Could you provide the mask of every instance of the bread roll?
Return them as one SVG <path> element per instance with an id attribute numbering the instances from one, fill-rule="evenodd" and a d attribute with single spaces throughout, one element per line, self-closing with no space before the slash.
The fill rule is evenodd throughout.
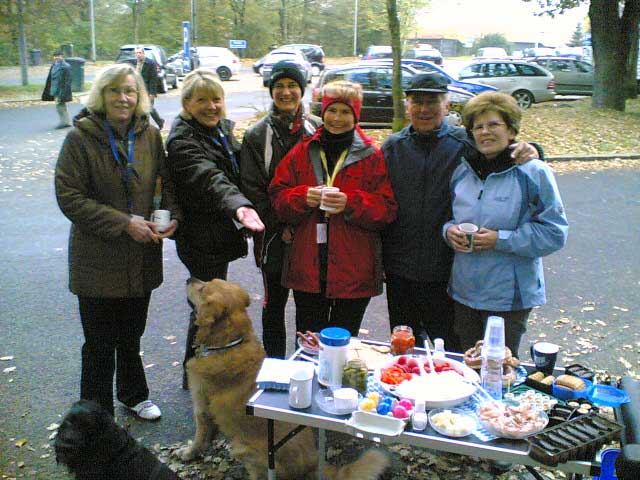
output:
<path id="1" fill-rule="evenodd" d="M 583 380 L 577 377 L 569 375 L 564 374 L 559 376 L 555 381 L 556 385 L 573 390 L 578 391 L 583 390 L 587 387 Z"/>
<path id="2" fill-rule="evenodd" d="M 543 378 L 540 382 L 546 385 L 551 385 L 556 380 L 555 377 L 550 375 Z"/>
<path id="3" fill-rule="evenodd" d="M 528 376 L 528 378 L 534 381 L 541 382 L 545 376 L 543 372 L 536 371 L 538 372 L 533 373 Z"/>

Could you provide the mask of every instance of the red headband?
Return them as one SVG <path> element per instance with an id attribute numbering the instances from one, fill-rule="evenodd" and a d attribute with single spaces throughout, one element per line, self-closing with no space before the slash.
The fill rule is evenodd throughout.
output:
<path id="1" fill-rule="evenodd" d="M 348 106 L 352 109 L 355 119 L 356 123 L 359 121 L 360 117 L 362 103 L 360 99 L 356 97 L 349 99 L 337 97 L 332 97 L 324 95 L 322 99 L 321 110 L 321 115 L 323 119 L 326 109 L 332 104 L 337 103 L 342 103 Z"/>

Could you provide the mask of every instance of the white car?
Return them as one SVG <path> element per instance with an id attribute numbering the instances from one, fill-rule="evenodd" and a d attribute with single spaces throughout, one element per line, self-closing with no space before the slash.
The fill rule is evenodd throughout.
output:
<path id="1" fill-rule="evenodd" d="M 286 61 L 295 63 L 305 79 L 310 84 L 312 80 L 312 66 L 304 54 L 297 50 L 290 50 L 278 49 L 271 52 L 264 57 L 264 61 L 261 67 L 264 87 L 268 85 L 273 66 L 280 61 Z"/>
<path id="2" fill-rule="evenodd" d="M 226 81 L 231 79 L 233 75 L 237 75 L 240 73 L 241 65 L 240 59 L 232 52 L 228 48 L 207 46 L 199 46 L 194 48 L 196 48 L 199 64 L 199 68 L 205 68 L 216 72 L 222 81 Z"/>
<path id="3" fill-rule="evenodd" d="M 233 75 L 237 75 L 240 73 L 241 65 L 240 59 L 232 52 L 228 48 L 220 47 L 200 46 L 191 48 L 192 55 L 191 64 L 192 68 L 205 68 L 216 72 L 220 79 L 224 81 L 231 79 Z M 171 61 L 170 64 L 178 76 L 184 76 L 185 72 L 183 68 L 183 50 L 170 57 Z"/>
<path id="4" fill-rule="evenodd" d="M 555 80 L 553 75 L 547 70 L 541 66 L 520 60 L 504 60 L 496 59 L 476 61 L 460 70 L 458 79 L 494 86 L 500 91 L 513 96 L 521 108 L 525 109 L 536 103 L 553 100 L 555 96 Z"/>

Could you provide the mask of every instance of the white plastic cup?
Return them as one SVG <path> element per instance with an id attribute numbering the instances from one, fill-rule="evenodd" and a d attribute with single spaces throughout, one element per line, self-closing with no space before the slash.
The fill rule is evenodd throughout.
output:
<path id="1" fill-rule="evenodd" d="M 152 221 L 157 225 L 157 229 L 159 232 L 163 232 L 169 227 L 170 221 L 170 210 L 155 210 L 152 215 Z"/>
<path id="2" fill-rule="evenodd" d="M 293 373 L 290 378 L 289 391 L 289 404 L 292 408 L 303 409 L 310 407 L 312 402 L 312 388 L 313 370 L 309 368 L 301 368 Z"/>
<path id="3" fill-rule="evenodd" d="M 468 243 L 468 247 L 462 251 L 470 253 L 473 251 L 473 243 L 475 234 L 478 232 L 479 228 L 475 224 L 469 223 L 462 223 L 458 225 L 459 230 L 464 233 L 467 239 Z"/>
<path id="4" fill-rule="evenodd" d="M 341 190 L 337 187 L 331 187 L 327 186 L 322 188 L 321 195 L 321 199 L 319 208 L 324 211 L 331 212 L 333 212 L 337 209 L 334 207 L 329 207 L 324 204 L 325 198 L 325 193 L 328 192 L 338 192 Z"/>
<path id="5" fill-rule="evenodd" d="M 333 390 L 334 401 L 334 405 L 336 409 L 342 411 L 352 409 L 350 410 L 355 410 L 358 405 L 358 391 L 353 388 L 340 388 Z"/>

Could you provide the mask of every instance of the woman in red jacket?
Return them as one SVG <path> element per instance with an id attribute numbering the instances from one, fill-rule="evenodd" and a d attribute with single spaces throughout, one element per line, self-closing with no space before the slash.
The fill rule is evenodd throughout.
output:
<path id="1" fill-rule="evenodd" d="M 298 331 L 317 331 L 329 325 L 340 326 L 349 330 L 353 336 L 357 336 L 364 313 L 371 297 L 382 293 L 382 271 L 380 230 L 395 220 L 397 208 L 383 156 L 380 151 L 357 125 L 361 109 L 362 89 L 359 84 L 346 81 L 336 81 L 325 85 L 322 94 L 322 116 L 324 123 L 313 136 L 293 147 L 277 168 L 269 189 L 269 195 L 279 219 L 293 226 L 294 234 L 284 266 L 283 280 L 284 286 L 293 289 L 296 306 L 296 327 Z M 322 190 L 326 187 L 337 187 L 340 191 L 324 192 L 323 203 L 327 210 L 320 209 Z"/>

